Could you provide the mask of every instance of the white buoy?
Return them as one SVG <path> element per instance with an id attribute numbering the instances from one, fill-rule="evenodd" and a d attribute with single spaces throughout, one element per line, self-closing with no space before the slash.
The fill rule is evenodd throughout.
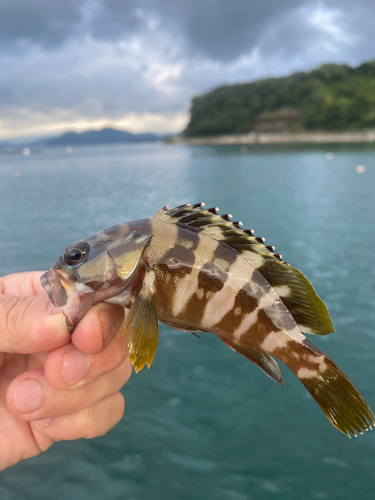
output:
<path id="1" fill-rule="evenodd" d="M 365 173 L 366 169 L 367 168 L 363 165 L 358 165 L 356 168 L 356 172 L 360 174 L 361 174 Z"/>
<path id="2" fill-rule="evenodd" d="M 68 145 L 68 146 L 65 147 L 65 151 L 67 154 L 71 154 L 73 150 L 73 149 L 72 147 Z"/>
<path id="3" fill-rule="evenodd" d="M 26 147 L 22 149 L 22 154 L 25 156 L 29 156 L 31 153 L 31 149 Z"/>
<path id="4" fill-rule="evenodd" d="M 333 159 L 334 155 L 333 152 L 329 152 L 327 153 L 326 154 L 326 159 L 329 160 Z"/>

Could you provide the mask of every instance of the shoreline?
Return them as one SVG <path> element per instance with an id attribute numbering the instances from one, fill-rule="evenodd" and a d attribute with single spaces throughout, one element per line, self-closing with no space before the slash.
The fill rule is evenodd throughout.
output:
<path id="1" fill-rule="evenodd" d="M 370 131 L 332 132 L 315 132 L 293 133 L 264 133 L 250 132 L 249 134 L 213 136 L 188 138 L 170 138 L 164 143 L 171 144 L 194 145 L 239 145 L 262 144 L 313 143 L 317 144 L 324 143 L 363 143 L 375 142 L 375 130 Z"/>

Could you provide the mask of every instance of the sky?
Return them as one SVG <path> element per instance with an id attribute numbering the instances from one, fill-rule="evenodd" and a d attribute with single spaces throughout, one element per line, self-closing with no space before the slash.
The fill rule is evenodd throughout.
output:
<path id="1" fill-rule="evenodd" d="M 283 76 L 298 71 L 307 71 L 328 62 L 344 63 L 354 66 L 375 58 L 375 31 L 372 26 L 375 15 L 375 0 L 261 0 L 32 0 L 0 0 L 0 140 L 17 137 L 57 135 L 68 130 L 81 131 L 109 126 L 134 132 L 174 133 L 182 131 L 188 122 L 192 98 L 225 84 L 251 81 L 270 76 Z"/>

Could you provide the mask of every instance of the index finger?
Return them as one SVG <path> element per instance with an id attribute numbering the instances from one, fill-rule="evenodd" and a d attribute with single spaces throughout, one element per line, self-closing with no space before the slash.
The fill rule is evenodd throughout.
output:
<path id="1" fill-rule="evenodd" d="M 44 271 L 32 271 L 28 272 L 16 273 L 4 276 L 0 278 L 0 294 L 16 296 L 28 296 L 37 295 L 45 293 L 40 281 L 40 278 Z"/>
<path id="2" fill-rule="evenodd" d="M 53 310 L 51 303 L 47 295 L 37 295 L 25 297 L 6 295 L 0 295 L 0 352 L 25 354 L 46 352 L 61 346 L 70 341 L 70 335 L 67 329 L 65 319 L 62 313 L 56 314 L 52 314 Z"/>
<path id="3" fill-rule="evenodd" d="M 107 346 L 119 329 L 124 317 L 124 311 L 123 307 L 102 303 L 94 306 L 84 317 L 77 326 L 72 336 L 68 332 L 65 319 L 62 313 L 57 314 L 61 309 L 53 306 L 43 288 L 40 282 L 41 271 L 36 272 L 18 273 L 0 278 L 0 304 L 0 352 L 29 354 L 49 351 L 68 343 L 71 339 L 78 349 L 91 354 L 101 353 Z"/>

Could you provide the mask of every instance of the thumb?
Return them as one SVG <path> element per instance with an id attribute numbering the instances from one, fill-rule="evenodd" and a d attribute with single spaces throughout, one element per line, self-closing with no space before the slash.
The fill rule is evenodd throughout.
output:
<path id="1" fill-rule="evenodd" d="M 4 295 L 0 295 L 0 352 L 26 354 L 43 352 L 51 350 L 63 345 L 70 341 L 70 335 L 67 330 L 64 317 L 62 313 L 53 314 L 53 309 L 50 301 L 47 295 L 39 295 L 27 297 L 21 297 Z"/>

